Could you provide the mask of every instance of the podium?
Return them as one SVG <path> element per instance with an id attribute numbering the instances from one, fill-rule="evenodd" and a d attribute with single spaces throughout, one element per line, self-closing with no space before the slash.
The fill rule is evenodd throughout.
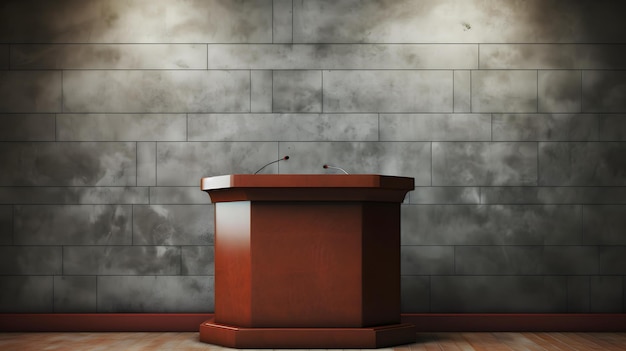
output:
<path id="1" fill-rule="evenodd" d="M 400 206 L 407 192 L 414 189 L 414 178 L 373 175 L 309 175 L 303 174 L 265 175 L 229 175 L 201 178 L 201 189 L 210 195 L 215 213 L 215 318 L 200 324 L 200 341 L 235 348 L 376 348 L 415 342 L 415 326 L 400 322 Z"/>

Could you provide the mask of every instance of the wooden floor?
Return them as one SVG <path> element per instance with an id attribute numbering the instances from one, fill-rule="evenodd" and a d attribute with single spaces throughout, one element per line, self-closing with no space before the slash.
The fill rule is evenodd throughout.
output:
<path id="1" fill-rule="evenodd" d="M 398 351 L 447 350 L 467 351 L 476 350 L 500 351 L 519 350 L 529 351 L 540 350 L 561 350 L 566 351 L 591 350 L 626 351 L 626 333 L 509 333 L 495 332 L 493 333 L 441 333 L 417 334 L 416 343 L 392 348 Z M 186 333 L 169 332 L 165 333 L 0 333 L 0 351 L 11 350 L 122 350 L 133 351 L 140 350 L 230 350 L 230 349 L 198 342 L 198 333 Z"/>

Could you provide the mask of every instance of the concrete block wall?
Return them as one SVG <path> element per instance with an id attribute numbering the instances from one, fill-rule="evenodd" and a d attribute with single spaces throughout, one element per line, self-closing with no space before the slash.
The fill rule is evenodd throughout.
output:
<path id="1" fill-rule="evenodd" d="M 200 177 L 233 173 L 252 173 L 265 163 L 288 154 L 292 159 L 266 169 L 264 173 L 323 173 L 322 164 L 334 164 L 354 173 L 375 173 L 415 177 L 416 187 L 402 206 L 402 308 L 404 312 L 621 313 L 626 312 L 626 23 L 622 18 L 626 6 L 614 1 L 514 0 L 362 0 L 186 0 L 182 1 L 96 0 L 12 0 L 0 5 L 0 312 L 209 312 L 213 310 L 213 223 L 211 199 L 197 188 Z"/>

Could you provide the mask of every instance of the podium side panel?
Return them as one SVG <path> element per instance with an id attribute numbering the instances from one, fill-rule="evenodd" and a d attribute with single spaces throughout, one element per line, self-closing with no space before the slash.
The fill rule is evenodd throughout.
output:
<path id="1" fill-rule="evenodd" d="M 246 327 L 251 325 L 251 259 L 250 202 L 241 201 L 239 202 L 224 202 L 215 204 L 215 321 L 222 324 Z"/>
<path id="2" fill-rule="evenodd" d="M 400 205 L 396 203 L 371 202 L 363 205 L 363 325 L 366 327 L 400 323 L 401 296 L 400 289 Z"/>

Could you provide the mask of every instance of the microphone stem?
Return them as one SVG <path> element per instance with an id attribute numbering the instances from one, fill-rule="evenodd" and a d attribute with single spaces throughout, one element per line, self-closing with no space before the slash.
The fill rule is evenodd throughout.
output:
<path id="1" fill-rule="evenodd" d="M 326 168 L 335 169 L 342 171 L 344 174 L 349 175 L 349 173 L 343 169 L 339 167 L 334 166 L 330 166 L 326 165 Z"/>
<path id="2" fill-rule="evenodd" d="M 265 168 L 270 165 L 284 160 L 288 160 L 289 158 L 289 156 L 286 156 L 282 158 L 268 163 L 255 172 L 254 175 L 255 175 Z"/>
<path id="3" fill-rule="evenodd" d="M 274 163 L 276 163 L 280 161 L 281 160 L 276 160 L 274 161 L 273 161 L 265 165 L 255 172 L 254 175 L 255 175 L 268 166 Z"/>

